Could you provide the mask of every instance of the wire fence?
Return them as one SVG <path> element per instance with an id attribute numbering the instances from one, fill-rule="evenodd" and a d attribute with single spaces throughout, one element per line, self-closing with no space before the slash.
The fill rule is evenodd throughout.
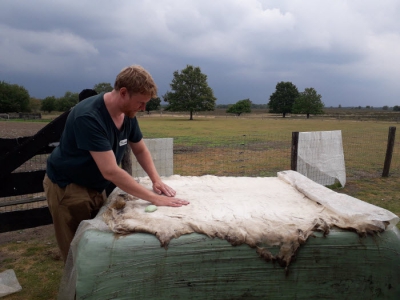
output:
<path id="1" fill-rule="evenodd" d="M 283 136 L 271 134 L 263 135 L 256 135 L 242 134 L 242 135 L 219 138 L 218 140 L 203 138 L 198 142 L 192 137 L 179 137 L 174 139 L 174 173 L 185 176 L 198 176 L 207 174 L 221 176 L 247 176 L 252 177 L 256 176 L 265 177 L 275 176 L 278 171 L 290 169 L 291 145 L 291 136 Z"/>
<path id="2" fill-rule="evenodd" d="M 291 169 L 291 134 L 275 133 L 267 133 L 262 135 L 244 134 L 220 137 L 217 139 L 204 136 L 181 136 L 173 138 L 173 166 L 174 174 L 185 176 L 199 176 L 203 175 L 230 176 L 265 177 L 276 176 L 277 172 Z M 384 165 L 388 139 L 388 132 L 378 131 L 367 131 L 363 133 L 347 131 L 342 131 L 342 139 L 347 181 L 381 177 Z M 0 213 L 10 211 L 42 207 L 46 205 L 46 201 L 39 201 L 31 203 L 23 203 L 11 206 L 5 204 L 29 198 L 40 200 L 44 193 L 14 197 L 0 198 Z M 47 155 L 38 155 L 18 168 L 18 172 L 30 171 L 44 169 L 46 163 Z M 389 177 L 400 177 L 400 147 L 398 139 L 395 143 Z M 159 170 L 161 174 L 163 170 Z"/>
<path id="3" fill-rule="evenodd" d="M 199 142 L 192 137 L 179 137 L 174 139 L 174 173 L 186 176 L 198 176 L 208 174 L 222 176 L 261 176 L 276 176 L 277 172 L 291 169 L 291 135 L 269 133 L 261 135 L 244 135 L 226 137 L 216 140 L 202 138 Z M 366 132 L 362 135 L 349 132 L 342 132 L 342 140 L 347 180 L 358 180 L 364 178 L 376 178 L 382 175 L 386 152 L 388 135 L 381 132 Z M 400 145 L 396 140 L 390 170 L 390 176 L 400 176 Z"/>

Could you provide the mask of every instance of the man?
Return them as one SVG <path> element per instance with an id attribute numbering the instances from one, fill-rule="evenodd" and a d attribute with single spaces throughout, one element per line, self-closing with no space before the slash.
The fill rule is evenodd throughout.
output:
<path id="1" fill-rule="evenodd" d="M 82 90 L 79 94 L 78 99 L 79 97 L 79 102 L 81 102 L 83 100 L 92 96 L 94 96 L 98 94 L 95 90 L 91 89 L 86 89 Z"/>
<path id="2" fill-rule="evenodd" d="M 66 261 L 70 245 L 79 224 L 83 220 L 95 217 L 105 200 L 105 189 L 110 182 L 130 194 L 159 206 L 170 206 L 177 207 L 189 204 L 189 202 L 175 197 L 176 192 L 170 187 L 163 183 L 155 167 L 149 151 L 145 145 L 136 117 L 137 112 L 144 110 L 147 102 L 152 98 L 156 96 L 157 88 L 150 74 L 140 66 L 131 66 L 122 70 L 116 78 L 113 91 L 103 94 L 92 96 L 78 103 L 70 112 L 58 147 L 54 149 L 47 162 L 47 171 L 43 184 L 50 211 L 52 215 L 56 237 L 64 261 Z M 153 182 L 153 192 L 145 188 L 135 181 L 132 176 L 119 167 L 123 155 L 128 144 L 138 161 Z"/>

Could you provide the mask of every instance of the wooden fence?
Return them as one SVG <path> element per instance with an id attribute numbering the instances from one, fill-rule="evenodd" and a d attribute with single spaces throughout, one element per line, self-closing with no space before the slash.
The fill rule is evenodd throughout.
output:
<path id="1" fill-rule="evenodd" d="M 36 155 L 51 153 L 59 141 L 69 112 L 66 112 L 54 120 L 33 136 L 11 139 L 0 139 L 0 177 L 1 183 L 0 190 L 0 197 L 10 197 L 38 193 L 43 192 L 43 180 L 45 173 L 45 169 L 22 172 L 13 172 L 24 163 Z M 52 223 L 52 219 L 47 207 L 26 210 L 22 210 L 0 213 L 0 232 L 4 232 L 44 225 Z M 25 199 L 13 202 L 12 204 L 21 204 L 36 201 L 45 200 L 44 196 L 43 199 Z M 10 205 L 10 203 L 0 203 L 0 207 Z"/>
<path id="2" fill-rule="evenodd" d="M 45 167 L 39 170 L 31 170 L 20 172 L 13 172 L 19 167 L 27 161 L 37 155 L 48 154 L 52 152 L 59 142 L 69 111 L 64 113 L 47 125 L 33 136 L 9 139 L 0 138 L 0 198 L 7 197 L 14 197 L 31 194 L 40 193 L 44 192 L 42 183 L 46 172 Z M 27 210 L 19 210 L 0 213 L 0 232 L 4 232 L 45 225 L 52 223 L 52 219 L 47 206 L 46 207 L 34 208 Z M 0 202 L 0 207 L 46 200 L 44 196 L 39 197 L 23 199 L 5 202 Z M 107 190 L 111 190 L 116 186 L 112 186 Z"/>

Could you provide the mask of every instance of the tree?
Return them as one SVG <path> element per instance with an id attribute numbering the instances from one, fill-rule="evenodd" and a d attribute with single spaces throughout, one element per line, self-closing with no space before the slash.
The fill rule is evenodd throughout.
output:
<path id="1" fill-rule="evenodd" d="M 294 101 L 299 95 L 298 89 L 295 85 L 290 82 L 279 82 L 276 86 L 276 91 L 270 96 L 268 105 L 271 113 L 282 113 L 284 118 L 286 115 L 286 113 L 291 113 Z"/>
<path id="2" fill-rule="evenodd" d="M 187 65 L 187 67 L 180 72 L 176 71 L 173 74 L 174 77 L 170 86 L 172 91 L 167 91 L 163 98 L 165 102 L 169 102 L 165 110 L 174 111 L 188 111 L 190 114 L 190 120 L 193 120 L 193 112 L 202 111 L 211 111 L 215 110 L 215 104 L 217 99 L 214 97 L 213 90 L 208 85 L 207 80 L 207 76 L 201 72 L 200 68 Z"/>
<path id="3" fill-rule="evenodd" d="M 251 107 L 252 101 L 251 103 L 250 99 L 242 99 L 244 100 L 240 100 L 236 103 L 228 108 L 226 112 L 229 113 L 233 113 L 239 116 L 243 113 L 250 113 L 251 111 Z"/>
<path id="4" fill-rule="evenodd" d="M 31 111 L 38 112 L 40 110 L 42 101 L 39 99 L 32 97 L 31 96 L 29 103 L 30 112 Z"/>
<path id="5" fill-rule="evenodd" d="M 388 110 L 390 108 L 386 105 L 382 107 L 382 110 Z"/>
<path id="6" fill-rule="evenodd" d="M 19 112 L 25 112 L 29 111 L 29 103 L 30 97 L 28 91 L 22 86 L 15 84 L 11 84 L 1 81 L 0 84 L 0 113 Z"/>
<path id="7" fill-rule="evenodd" d="M 77 104 L 79 101 L 79 94 L 77 93 L 73 93 L 69 91 L 67 91 L 64 96 L 58 99 L 56 103 L 56 107 L 58 111 L 67 111 Z"/>
<path id="8" fill-rule="evenodd" d="M 49 96 L 42 100 L 41 106 L 41 110 L 44 111 L 48 111 L 46 112 L 50 113 L 55 110 L 56 110 L 56 100 L 55 96 Z"/>
<path id="9" fill-rule="evenodd" d="M 153 98 L 148 102 L 147 102 L 146 106 L 146 110 L 149 115 L 151 110 L 158 110 L 160 108 L 161 100 L 159 97 L 155 97 L 157 98 Z"/>
<path id="10" fill-rule="evenodd" d="M 301 92 L 297 98 L 295 100 L 292 110 L 293 113 L 302 114 L 307 114 L 307 118 L 308 120 L 310 114 L 323 114 L 324 103 L 321 100 L 321 95 L 316 93 L 318 92 L 313 88 L 306 88 L 304 92 Z"/>
<path id="11" fill-rule="evenodd" d="M 254 109 L 268 109 L 268 105 L 266 104 L 257 104 L 251 103 L 251 108 Z"/>
<path id="12" fill-rule="evenodd" d="M 400 111 L 400 106 L 396 105 L 393 107 L 393 111 Z"/>
<path id="13" fill-rule="evenodd" d="M 113 88 L 110 83 L 107 83 L 103 82 L 101 83 L 95 84 L 93 88 L 98 94 L 102 93 L 103 92 L 110 92 L 114 89 Z"/>

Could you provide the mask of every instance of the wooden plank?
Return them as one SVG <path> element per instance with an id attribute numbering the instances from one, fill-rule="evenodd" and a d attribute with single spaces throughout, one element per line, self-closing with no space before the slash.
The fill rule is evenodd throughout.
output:
<path id="1" fill-rule="evenodd" d="M 28 194 L 44 192 L 42 183 L 45 175 L 45 170 L 39 170 L 37 171 L 16 173 L 12 173 L 5 177 L 1 179 L 2 184 L 0 186 L 0 197 L 9 197 Z"/>
<path id="2" fill-rule="evenodd" d="M 16 169 L 26 161 L 34 156 L 44 148 L 48 147 L 49 144 L 55 142 L 59 141 L 65 125 L 65 122 L 69 114 L 69 111 L 67 111 L 51 122 L 43 128 L 36 134 L 24 142 L 23 144 L 9 152 L 7 154 L 0 158 L 0 178 L 5 177 Z"/>
<path id="3" fill-rule="evenodd" d="M 28 137 L 8 138 L 0 138 L 0 156 L 2 156 L 6 154 L 11 151 L 20 146 L 24 143 L 29 139 L 32 137 L 30 136 Z"/>
<path id="4" fill-rule="evenodd" d="M 7 154 L 11 151 L 20 146 L 21 146 L 21 144 L 25 142 L 31 138 L 31 136 L 29 137 L 25 137 L 14 139 L 12 139 L 0 138 L 0 156 L 6 155 Z M 46 146 L 38 151 L 35 155 L 44 154 L 50 154 L 59 143 L 60 142 L 56 141 L 50 143 Z"/>
<path id="5" fill-rule="evenodd" d="M 29 210 L 15 211 L 3 213 L 0 213 L 0 233 L 5 232 L 18 230 L 52 224 L 52 218 L 50 213 L 48 207 L 43 207 L 41 208 L 31 209 Z"/>
<path id="6" fill-rule="evenodd" d="M 23 204 L 34 203 L 46 200 L 46 197 L 42 196 L 41 197 L 29 198 L 14 200 L 4 202 L 0 202 L 0 207 L 4 207 L 8 206 L 17 205 Z"/>

